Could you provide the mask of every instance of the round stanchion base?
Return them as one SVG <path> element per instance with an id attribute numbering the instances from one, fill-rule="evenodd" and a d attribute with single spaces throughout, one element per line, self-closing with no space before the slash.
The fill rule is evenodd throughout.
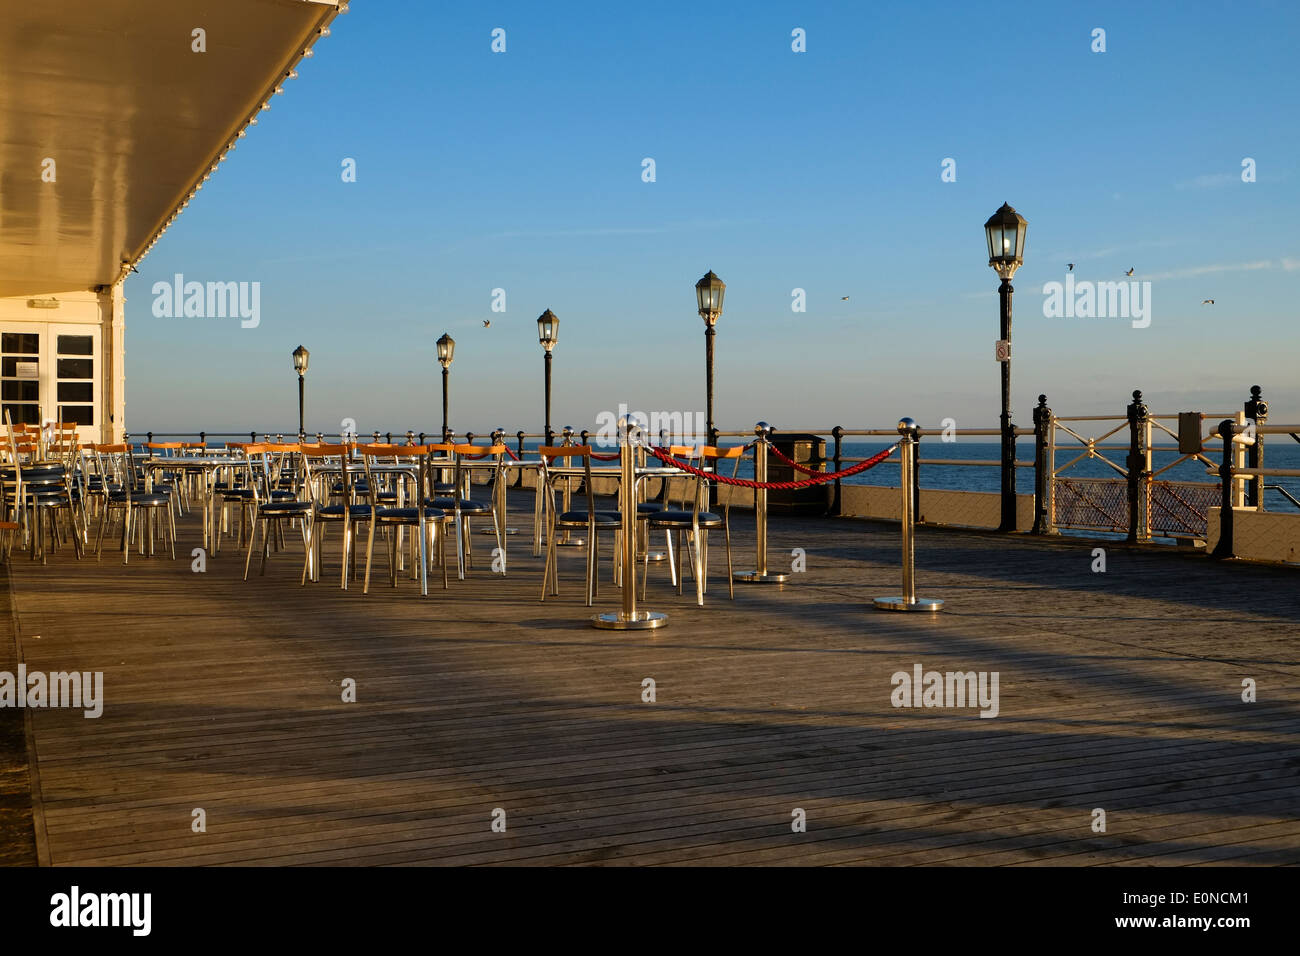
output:
<path id="1" fill-rule="evenodd" d="M 559 540 L 555 542 L 557 548 L 572 547 L 586 547 L 587 541 L 583 538 L 571 538 L 567 540 Z"/>
<path id="2" fill-rule="evenodd" d="M 652 551 L 648 553 L 641 552 L 636 555 L 636 560 L 639 562 L 647 561 L 651 563 L 661 562 L 667 559 L 667 553 L 662 551 Z"/>
<path id="3" fill-rule="evenodd" d="M 659 612 L 637 610 L 629 618 L 622 611 L 605 613 L 596 615 L 591 618 L 591 625 L 601 629 L 624 630 L 645 630 L 658 628 L 666 625 L 668 620 L 667 615 Z"/>
<path id="4" fill-rule="evenodd" d="M 482 535 L 495 535 L 496 533 L 495 529 L 489 527 L 479 529 L 478 533 Z M 509 527 L 504 529 L 504 534 L 509 535 L 514 535 L 518 534 L 518 528 Z"/>
<path id="5" fill-rule="evenodd" d="M 938 599 L 918 598 L 910 602 L 901 596 L 874 598 L 873 605 L 877 610 L 912 612 L 923 612 L 934 613 L 940 611 L 944 605 L 944 600 Z"/>
<path id="6" fill-rule="evenodd" d="M 782 584 L 788 581 L 789 575 L 785 573 L 760 572 L 756 570 L 752 571 L 735 572 L 732 579 L 738 582 L 768 584 Z"/>

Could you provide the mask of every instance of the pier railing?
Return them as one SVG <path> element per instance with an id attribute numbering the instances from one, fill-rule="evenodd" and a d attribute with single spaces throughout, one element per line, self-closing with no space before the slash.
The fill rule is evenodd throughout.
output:
<path id="1" fill-rule="evenodd" d="M 1153 413 L 1136 390 L 1122 415 L 1056 416 L 1042 394 L 1033 413 L 1033 427 L 1014 427 L 1015 437 L 1034 439 L 1033 458 L 1014 461 L 1014 472 L 1032 472 L 1033 483 L 1016 488 L 1017 530 L 1046 534 L 1074 531 L 1122 534 L 1135 543 L 1169 538 L 1198 541 L 1217 536 L 1209 523 L 1223 499 L 1225 483 L 1231 507 L 1265 510 L 1266 492 L 1274 492 L 1277 504 L 1300 506 L 1295 495 L 1267 479 L 1300 477 L 1300 470 L 1263 468 L 1264 435 L 1287 435 L 1299 442 L 1300 426 L 1267 424 L 1267 405 L 1256 386 L 1240 411 Z M 996 527 L 999 492 L 921 487 L 921 476 L 932 468 L 1000 468 L 999 459 L 971 459 L 939 454 L 917 458 L 911 471 L 912 509 L 919 522 Z M 771 468 L 794 472 L 779 453 L 782 441 L 825 442 L 827 453 L 806 455 L 802 464 L 838 473 L 868 459 L 846 453 L 846 445 L 858 439 L 896 439 L 897 429 L 833 427 L 771 427 Z M 898 483 L 849 484 L 836 477 L 797 503 L 802 513 L 898 518 Z M 293 430 L 248 432 L 133 432 L 134 441 L 194 440 L 213 443 L 294 438 Z M 565 429 L 556 433 L 500 430 L 519 457 L 548 440 L 599 445 L 600 431 Z M 942 426 L 916 426 L 918 447 L 975 438 L 1001 439 L 999 427 L 956 428 L 949 420 Z M 362 432 L 361 438 L 418 445 L 442 440 L 442 429 Z M 1222 475 L 1223 442 L 1216 419 L 1230 420 L 1249 441 L 1232 441 L 1229 477 Z M 734 508 L 751 506 L 754 498 L 738 489 L 721 489 Z M 715 441 L 752 439 L 752 428 L 717 431 Z M 497 429 L 449 433 L 454 440 L 468 443 L 492 435 Z M 1203 464 L 1208 480 L 1189 480 L 1186 465 Z M 1082 473 L 1087 463 L 1110 471 L 1105 477 Z M 796 505 L 792 498 L 773 497 L 774 508 Z M 659 434 L 660 445 L 674 443 L 678 436 Z M 511 484 L 522 485 L 524 477 L 517 469 Z M 316 440 L 337 437 L 316 433 Z"/>

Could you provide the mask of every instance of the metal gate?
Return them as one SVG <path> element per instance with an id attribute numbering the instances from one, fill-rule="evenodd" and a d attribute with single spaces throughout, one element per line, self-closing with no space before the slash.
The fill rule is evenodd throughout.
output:
<path id="1" fill-rule="evenodd" d="M 1202 454 L 1180 454 L 1157 470 L 1153 468 L 1153 453 L 1177 451 L 1177 447 L 1157 447 L 1152 440 L 1153 432 L 1162 432 L 1176 440 L 1179 436 L 1159 419 L 1174 417 L 1149 415 L 1138 421 L 1140 469 L 1137 521 L 1131 513 L 1128 456 L 1132 450 L 1129 444 L 1104 444 L 1115 436 L 1130 437 L 1128 418 L 1074 417 L 1052 417 L 1048 438 L 1049 475 L 1047 510 L 1048 527 L 1124 533 L 1136 526 L 1138 540 L 1145 541 L 1153 536 L 1206 538 L 1209 509 L 1218 505 L 1221 493 L 1219 483 L 1164 480 L 1159 476 L 1192 459 L 1214 468 L 1213 463 Z M 1063 474 L 1080 462 L 1094 459 L 1114 470 L 1116 478 L 1075 477 Z M 1079 453 L 1057 467 L 1058 436 L 1071 445 L 1078 443 Z M 1083 433 L 1085 421 L 1104 431 L 1094 437 Z"/>

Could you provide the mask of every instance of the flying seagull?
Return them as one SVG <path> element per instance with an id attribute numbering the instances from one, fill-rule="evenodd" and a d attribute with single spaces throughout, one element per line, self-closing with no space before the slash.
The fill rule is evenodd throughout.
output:
<path id="1" fill-rule="evenodd" d="M 1202 302 L 1203 305 L 1208 304 L 1214 304 L 1215 300 L 1211 299 L 1207 299 Z"/>
<path id="2" fill-rule="evenodd" d="M 846 301 L 851 297 L 847 296 L 843 296 L 842 298 L 841 296 L 841 301 Z"/>
<path id="3" fill-rule="evenodd" d="M 1068 263 L 1067 266 L 1067 271 L 1072 271 L 1074 267 L 1074 263 Z"/>
<path id="4" fill-rule="evenodd" d="M 1124 274 L 1127 276 L 1133 276 L 1135 271 L 1132 267 Z"/>
<path id="5" fill-rule="evenodd" d="M 483 325 L 485 328 L 490 327 L 491 321 L 489 320 L 483 320 Z"/>

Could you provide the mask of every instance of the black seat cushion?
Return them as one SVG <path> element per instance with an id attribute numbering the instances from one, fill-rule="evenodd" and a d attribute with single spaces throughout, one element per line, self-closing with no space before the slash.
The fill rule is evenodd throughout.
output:
<path id="1" fill-rule="evenodd" d="M 491 505 L 486 503 L 478 502 L 468 499 L 459 499 L 459 506 L 462 514 L 479 514 L 491 512 Z M 457 499 L 450 497 L 437 497 L 432 500 L 432 506 L 448 510 L 455 510 L 457 506 Z"/>
<path id="2" fill-rule="evenodd" d="M 277 501 L 270 503 L 259 505 L 259 513 L 270 516 L 279 515 L 290 515 L 308 513 L 313 507 L 312 502 L 290 501 Z"/>
<path id="3" fill-rule="evenodd" d="M 33 476 L 24 475 L 22 479 L 24 486 L 35 488 L 59 486 L 64 483 L 64 477 L 62 473 L 43 472 Z"/>
<path id="4" fill-rule="evenodd" d="M 65 472 L 64 466 L 56 464 L 47 464 L 43 465 L 20 466 L 21 475 L 24 481 L 40 478 L 53 477 L 61 478 Z M 0 470 L 0 475 L 6 480 L 14 480 L 14 470 L 12 465 Z"/>
<path id="5" fill-rule="evenodd" d="M 171 506 L 171 502 L 168 496 L 158 493 L 132 492 L 130 499 L 132 506 L 139 507 L 150 507 Z M 108 499 L 114 503 L 124 503 L 127 499 L 125 491 L 111 492 Z"/>
<path id="6" fill-rule="evenodd" d="M 674 511 L 663 511 L 650 517 L 650 524 L 656 526 L 692 526 L 693 513 L 689 511 L 672 510 Z M 722 525 L 723 521 L 722 517 L 714 513 L 701 511 L 699 515 L 699 527 L 718 527 Z"/>
<path id="7" fill-rule="evenodd" d="M 557 520 L 557 524 L 575 526 L 579 525 L 586 526 L 589 520 L 587 511 L 569 511 L 561 514 Z M 621 517 L 617 512 L 597 511 L 594 515 L 594 523 L 601 527 L 619 527 L 622 523 Z"/>
<path id="8" fill-rule="evenodd" d="M 327 520 L 343 518 L 344 505 L 325 505 L 317 510 L 316 515 Z M 358 504 L 348 505 L 348 512 L 350 517 L 356 519 L 369 519 L 372 511 L 370 505 Z"/>
<path id="9" fill-rule="evenodd" d="M 28 504 L 35 507 L 52 507 L 65 506 L 69 504 L 69 498 L 64 494 L 60 492 L 36 492 L 26 496 Z"/>
<path id="10" fill-rule="evenodd" d="M 377 518 L 380 523 L 418 523 L 418 510 L 414 507 L 408 508 L 389 508 L 379 509 Z M 442 509 L 426 504 L 424 511 L 425 520 L 443 520 L 448 516 Z"/>

